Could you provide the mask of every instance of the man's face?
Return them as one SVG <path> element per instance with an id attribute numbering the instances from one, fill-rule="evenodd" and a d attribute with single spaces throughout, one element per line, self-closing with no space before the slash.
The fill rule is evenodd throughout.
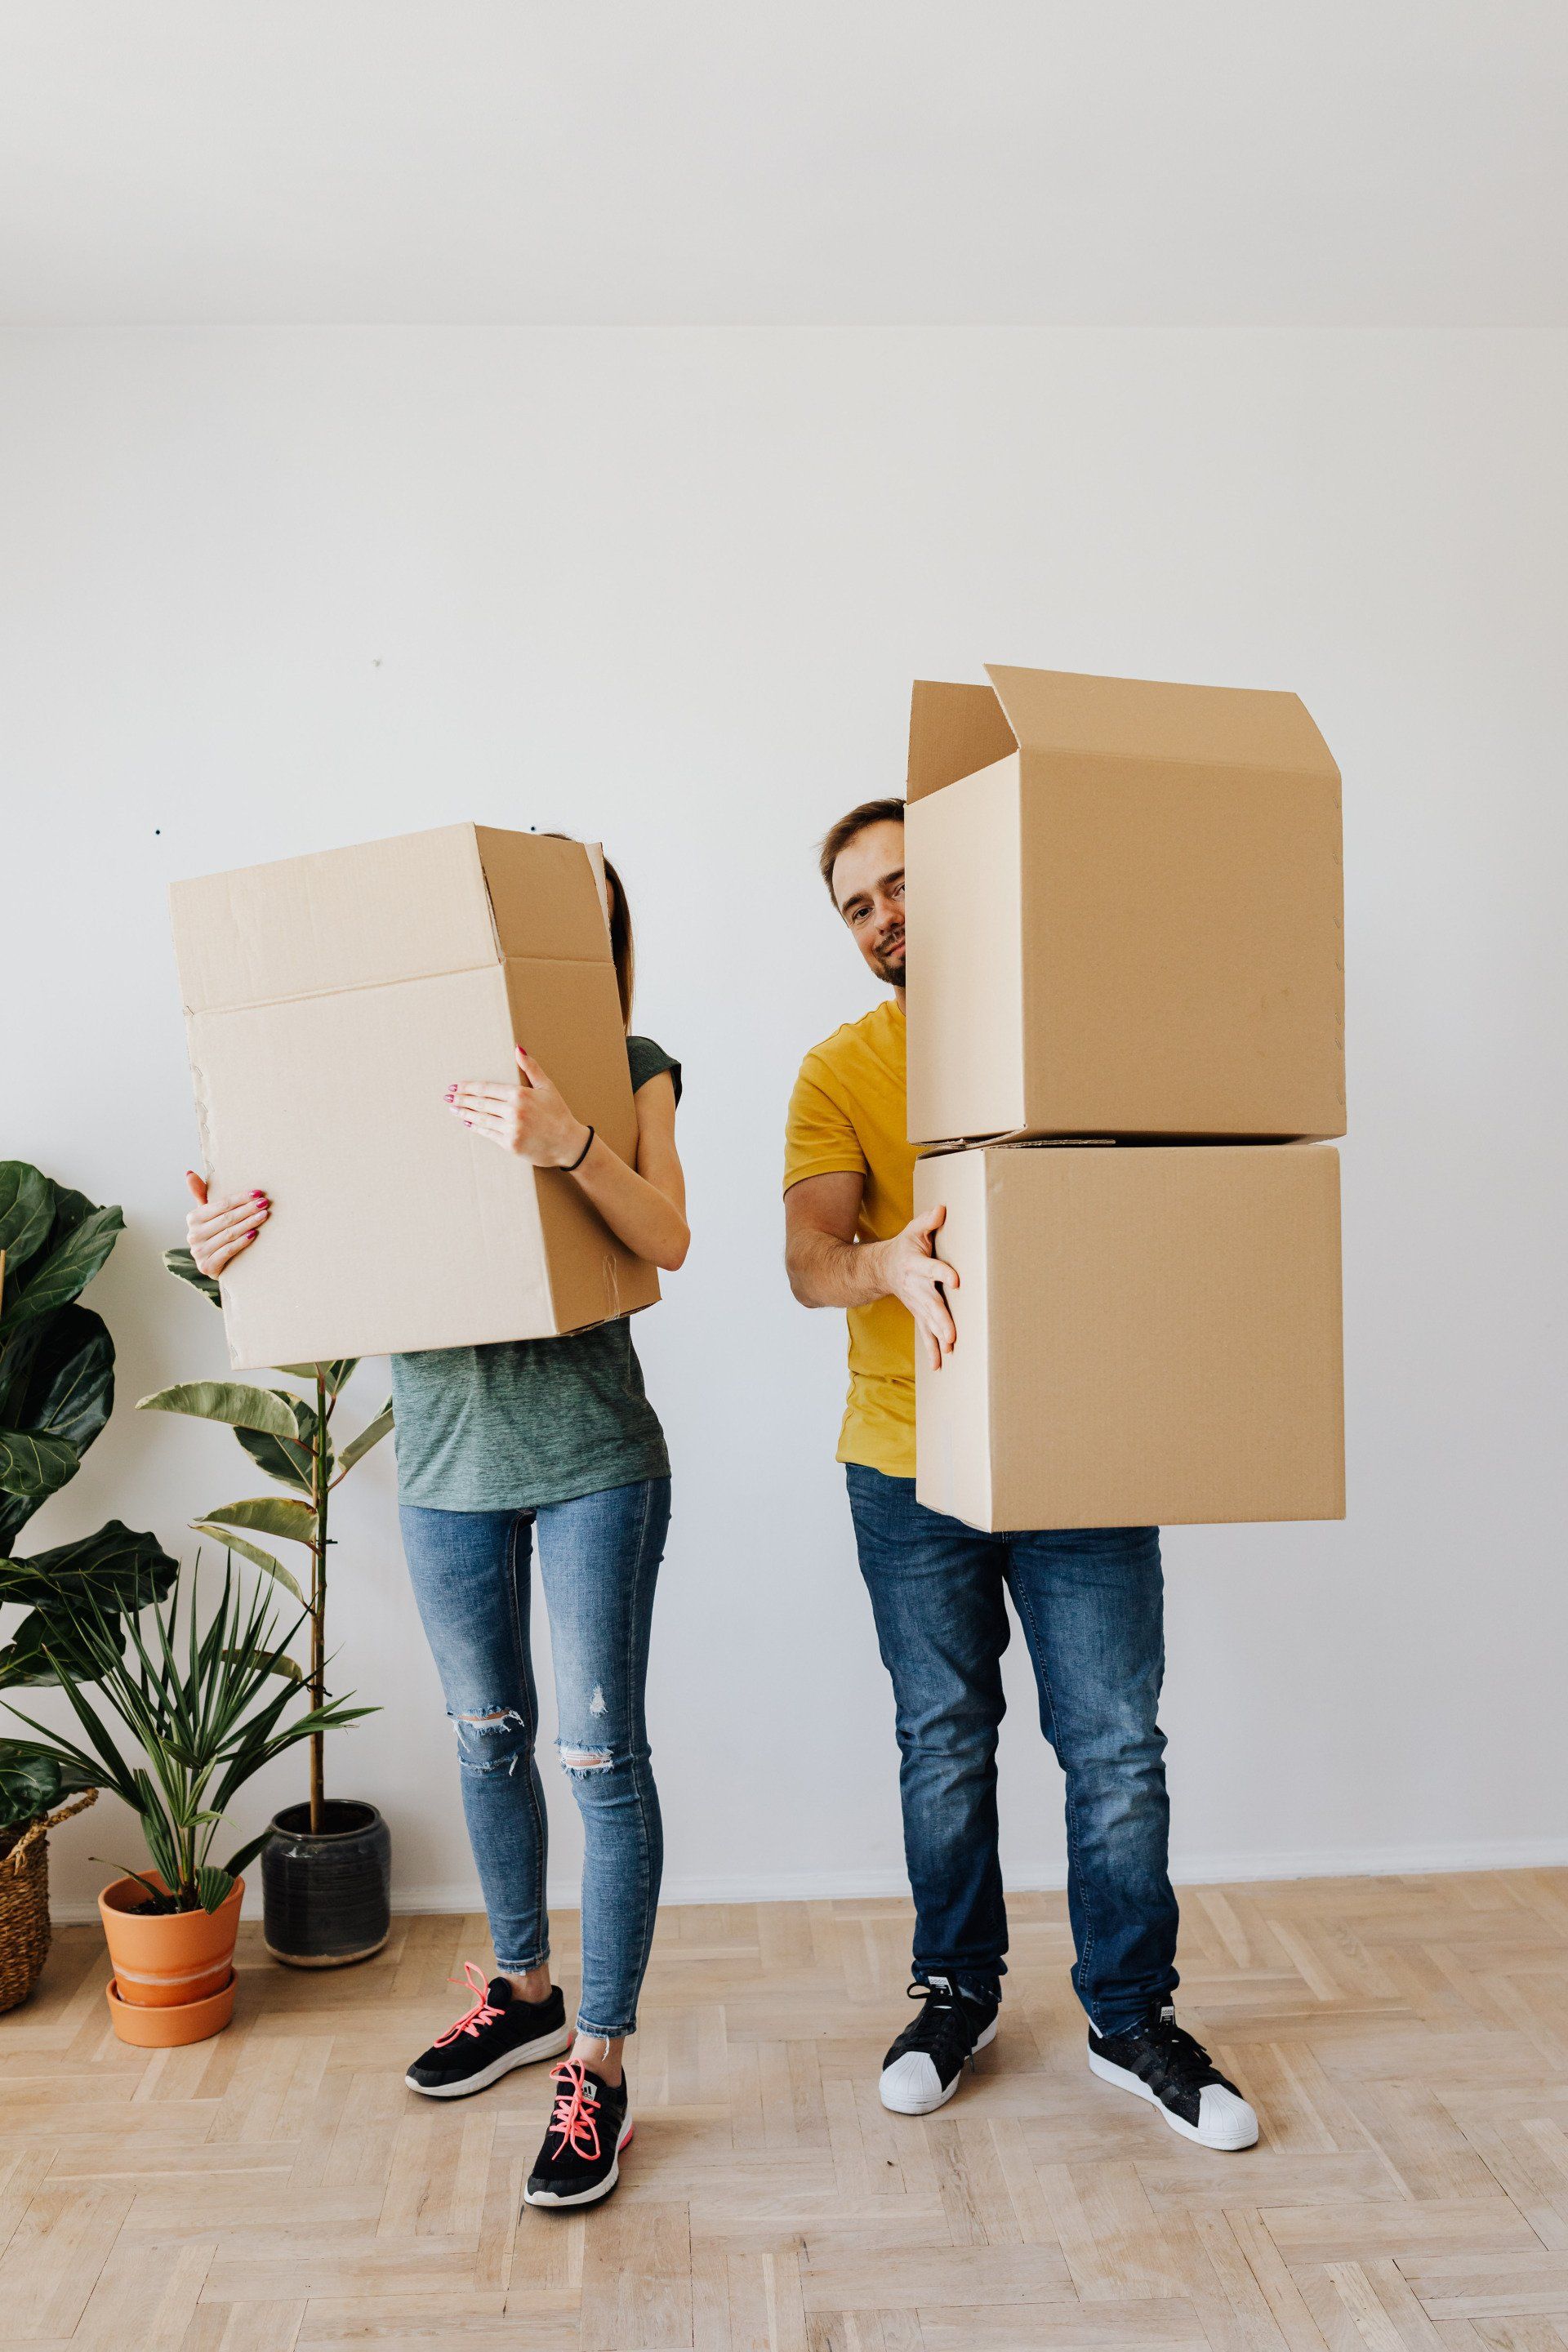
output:
<path id="1" fill-rule="evenodd" d="M 853 838 L 835 861 L 832 876 L 833 894 L 840 912 L 869 968 L 885 982 L 901 989 L 905 980 L 904 828 L 901 823 L 887 820 L 870 825 Z"/>

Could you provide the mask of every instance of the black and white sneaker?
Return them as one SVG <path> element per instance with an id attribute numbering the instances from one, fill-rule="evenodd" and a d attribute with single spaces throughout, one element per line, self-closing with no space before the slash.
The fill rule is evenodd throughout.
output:
<path id="1" fill-rule="evenodd" d="M 964 2065 L 976 2051 L 994 2040 L 998 2005 L 973 2001 L 954 1989 L 944 1977 L 935 1977 L 910 1984 L 908 1997 L 921 2001 L 921 2011 L 886 2053 L 879 2090 L 883 2105 L 894 2113 L 914 2116 L 932 2113 L 954 2095 Z"/>
<path id="2" fill-rule="evenodd" d="M 570 2061 L 553 2069 L 552 2078 L 558 2087 L 551 2121 L 524 2191 L 524 2202 L 534 2207 L 580 2207 L 599 2201 L 616 2186 L 620 2151 L 630 2142 L 634 2133 L 626 2081 L 612 2086 L 580 2061 Z"/>
<path id="3" fill-rule="evenodd" d="M 1100 2036 L 1090 2026 L 1088 2051 L 1089 2070 L 1097 2076 L 1158 2106 L 1173 2131 L 1208 2148 L 1234 2153 L 1253 2147 L 1259 2137 L 1257 2114 L 1234 2085 L 1215 2068 L 1206 2051 L 1176 2022 L 1172 2004 L 1153 2004 L 1144 2025 L 1122 2033 Z"/>
<path id="4" fill-rule="evenodd" d="M 465 1963 L 465 1976 L 475 1998 L 468 2011 L 436 2039 L 405 2073 L 406 2086 L 429 2097 L 461 2097 L 484 2089 L 513 2069 L 559 2055 L 574 2038 L 566 2020 L 562 1990 L 553 1987 L 543 2002 L 523 2000 L 504 1976 L 486 1981 L 472 1963 Z"/>

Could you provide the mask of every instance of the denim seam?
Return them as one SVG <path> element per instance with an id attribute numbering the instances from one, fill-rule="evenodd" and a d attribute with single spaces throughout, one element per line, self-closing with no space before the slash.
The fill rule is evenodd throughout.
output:
<path id="1" fill-rule="evenodd" d="M 1087 1874 L 1083 1872 L 1078 1831 L 1072 1774 L 1062 1759 L 1058 1746 L 1058 1760 L 1063 1760 L 1066 1823 L 1068 1850 L 1069 1871 L 1077 1873 L 1084 1896 L 1083 1909 L 1085 1925 L 1084 1949 L 1079 1957 L 1079 1968 L 1087 1988 L 1094 1944 L 1094 1920 Z M 1022 1578 L 1013 1580 L 1014 1597 L 1031 1635 L 1031 1647 L 1058 1741 L 1060 1735 L 1060 1719 L 1054 1694 L 1043 1632 Z M 1092 1996 L 1086 2001 L 1091 2023 L 1100 2030 Z"/>
<path id="2" fill-rule="evenodd" d="M 595 2039 L 608 2041 L 632 2037 L 637 2030 L 635 2015 L 627 2024 L 606 2026 L 589 2021 L 580 2012 L 575 2021 L 574 2032 Z"/>
<path id="3" fill-rule="evenodd" d="M 648 1765 L 634 1752 L 632 1776 L 642 1831 L 639 1863 L 642 1878 L 643 1919 L 639 1950 L 638 1983 L 639 1989 L 647 1966 L 652 1942 L 650 1841 L 644 1780 Z M 653 1483 L 645 1485 L 644 1515 L 638 1537 L 637 1552 L 631 1600 L 631 1621 L 634 1630 L 640 1624 L 640 1594 L 647 1559 L 648 1526 L 652 1508 Z M 634 1748 L 646 1750 L 647 1745 L 646 1723 L 639 1707 L 637 1723 L 627 1727 L 637 1734 Z"/>
<path id="4" fill-rule="evenodd" d="M 533 1906 L 535 1918 L 544 1929 L 544 1939 L 548 1945 L 547 1882 L 548 1822 L 543 1811 L 534 1756 L 538 1726 L 537 1696 L 533 1687 L 529 1646 L 523 1637 L 518 1590 L 518 1530 L 523 1523 L 531 1524 L 531 1514 L 518 1513 L 513 1517 L 508 1538 L 508 1569 L 514 1653 L 519 1685 L 530 1716 L 526 1725 L 530 1752 L 528 1795 L 534 1823 L 536 1861 Z"/>

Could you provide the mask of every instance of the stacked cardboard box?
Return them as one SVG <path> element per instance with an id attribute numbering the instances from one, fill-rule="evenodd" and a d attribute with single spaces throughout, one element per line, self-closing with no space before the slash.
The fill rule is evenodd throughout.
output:
<path id="1" fill-rule="evenodd" d="M 1339 772 L 1309 714 L 1294 696 L 991 667 L 989 687 L 918 683 L 911 715 L 906 844 L 910 1139 L 920 1146 L 915 1206 L 947 1211 L 939 1248 L 958 1272 L 956 1349 L 939 1370 L 917 1368 L 917 1492 L 921 1502 L 986 1529 L 1343 1516 L 1338 1155 L 1325 1139 L 1344 1132 L 1342 903 Z"/>
<path id="2" fill-rule="evenodd" d="M 571 1178 L 492 1149 L 447 1113 L 443 1090 L 454 1078 L 517 1083 L 514 1044 L 521 1042 L 584 1118 L 627 1160 L 635 1156 L 636 1120 L 597 845 L 465 824 L 175 884 L 172 893 L 174 929 L 206 1172 L 214 1193 L 262 1186 L 273 1199 L 264 1245 L 234 1260 L 221 1282 L 231 1360 L 247 1368 L 555 1335 L 625 1314 L 658 1298 L 657 1273 L 613 1237 Z"/>

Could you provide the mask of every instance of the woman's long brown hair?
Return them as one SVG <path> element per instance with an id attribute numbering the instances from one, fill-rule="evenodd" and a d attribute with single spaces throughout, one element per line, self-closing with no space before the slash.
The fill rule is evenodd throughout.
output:
<path id="1" fill-rule="evenodd" d="M 630 1032 L 635 980 L 635 951 L 632 923 L 625 890 L 616 868 L 605 856 L 603 865 L 610 899 L 610 936 L 624 1025 Z"/>

